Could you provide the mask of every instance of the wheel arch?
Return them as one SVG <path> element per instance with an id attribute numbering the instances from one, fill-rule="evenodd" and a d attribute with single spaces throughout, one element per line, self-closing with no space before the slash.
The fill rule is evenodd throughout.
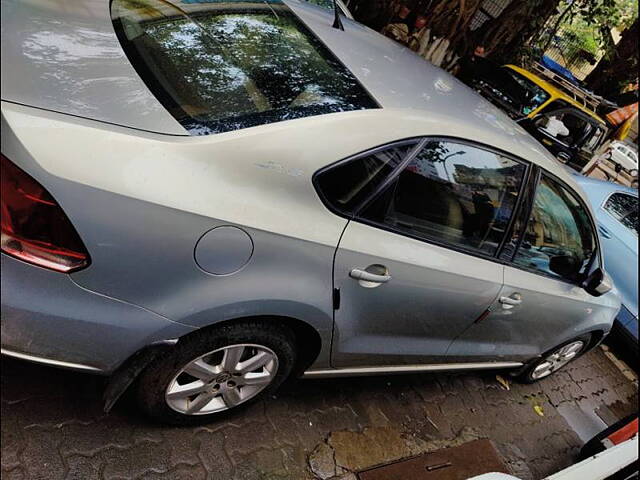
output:
<path id="1" fill-rule="evenodd" d="M 103 395 L 103 410 L 108 413 L 118 400 L 136 380 L 142 371 L 156 359 L 161 354 L 171 349 L 177 344 L 189 337 L 221 326 L 249 322 L 254 323 L 259 322 L 267 325 L 272 322 L 276 322 L 291 331 L 295 338 L 298 356 L 292 375 L 297 376 L 302 375 L 319 357 L 323 347 L 322 335 L 315 328 L 308 323 L 293 317 L 278 315 L 260 315 L 256 316 L 248 316 L 224 320 L 201 327 L 178 338 L 154 343 L 146 346 L 137 351 L 121 364 L 112 374 L 109 379 Z"/>

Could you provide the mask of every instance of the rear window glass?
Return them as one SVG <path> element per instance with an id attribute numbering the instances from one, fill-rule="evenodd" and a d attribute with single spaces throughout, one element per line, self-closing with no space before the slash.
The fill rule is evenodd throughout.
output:
<path id="1" fill-rule="evenodd" d="M 378 106 L 355 78 L 280 0 L 227 2 L 223 1 L 206 2 L 151 0 L 114 0 L 112 4 L 112 19 L 121 44 L 138 73 L 165 108 L 193 135 L 203 135 L 239 129 L 262 124 L 334 112 L 373 108 Z"/>

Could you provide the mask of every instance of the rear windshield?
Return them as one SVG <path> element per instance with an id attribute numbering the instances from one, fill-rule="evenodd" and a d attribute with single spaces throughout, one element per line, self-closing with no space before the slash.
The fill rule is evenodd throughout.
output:
<path id="1" fill-rule="evenodd" d="M 203 135 L 239 129 L 262 124 L 334 112 L 373 108 L 378 106 L 355 78 L 280 0 L 254 1 L 220 1 L 112 0 L 112 19 L 121 44 L 138 73 L 165 108 L 193 135 Z"/>

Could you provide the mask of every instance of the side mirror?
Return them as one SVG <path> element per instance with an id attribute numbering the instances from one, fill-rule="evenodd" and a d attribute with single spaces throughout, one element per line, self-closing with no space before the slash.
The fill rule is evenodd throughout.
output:
<path id="1" fill-rule="evenodd" d="M 571 255 L 555 255 L 550 257 L 549 262 L 549 269 L 553 272 L 564 278 L 572 279 L 576 279 L 580 270 L 581 265 L 577 258 Z"/>
<path id="2" fill-rule="evenodd" d="M 598 297 L 607 293 L 613 289 L 613 281 L 605 271 L 600 268 L 597 268 L 585 279 L 582 285 L 585 290 L 588 293 L 593 296 Z"/>

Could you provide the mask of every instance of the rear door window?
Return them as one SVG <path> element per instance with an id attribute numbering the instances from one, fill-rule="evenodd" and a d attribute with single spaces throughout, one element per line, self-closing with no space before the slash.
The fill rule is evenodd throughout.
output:
<path id="1" fill-rule="evenodd" d="M 369 197 L 407 156 L 416 145 L 417 141 L 407 141 L 392 145 L 378 148 L 370 152 L 358 156 L 354 159 L 349 159 L 318 173 L 314 178 L 314 182 L 323 200 L 333 209 L 340 213 L 349 215 Z"/>
<path id="2" fill-rule="evenodd" d="M 378 106 L 355 78 L 281 0 L 230 2 L 225 1 L 172 3 L 162 0 L 113 0 L 112 17 L 120 41 L 131 62 L 147 85 L 170 113 L 193 135 L 217 133 L 268 123 L 335 112 L 373 108 Z"/>

